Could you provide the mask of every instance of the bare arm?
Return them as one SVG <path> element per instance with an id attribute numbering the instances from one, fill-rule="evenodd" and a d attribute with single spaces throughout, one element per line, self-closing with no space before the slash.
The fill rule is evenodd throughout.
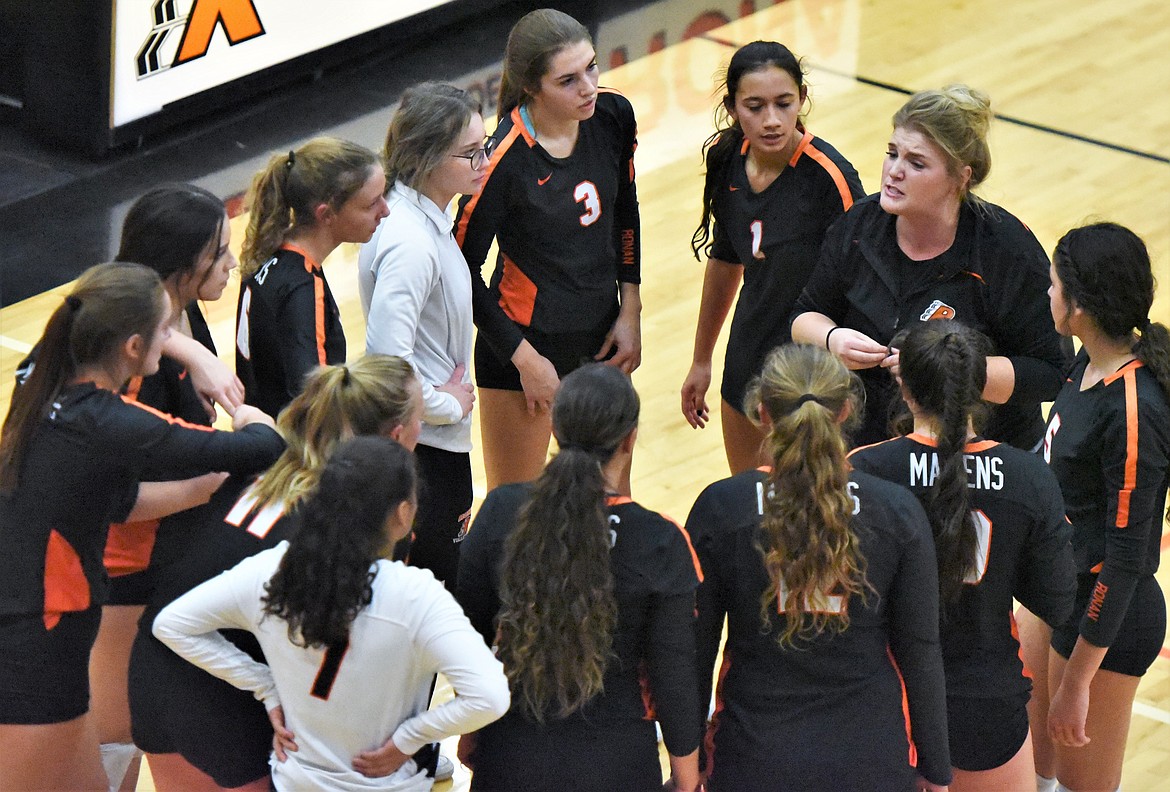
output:
<path id="1" fill-rule="evenodd" d="M 732 305 L 743 274 L 743 266 L 718 259 L 709 258 L 705 272 L 699 313 L 696 328 L 692 363 L 681 390 L 681 404 L 683 415 L 692 427 L 702 429 L 710 412 L 705 397 L 711 382 L 712 358 L 716 341 Z"/>
<path id="2" fill-rule="evenodd" d="M 126 522 L 156 520 L 207 503 L 211 497 L 227 477 L 227 473 L 213 472 L 189 479 L 163 482 L 143 482 L 139 484 L 138 497 Z"/>

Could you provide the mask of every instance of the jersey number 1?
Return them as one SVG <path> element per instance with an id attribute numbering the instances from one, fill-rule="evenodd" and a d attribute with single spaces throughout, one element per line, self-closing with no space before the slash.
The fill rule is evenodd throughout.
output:
<path id="1" fill-rule="evenodd" d="M 585 213 L 580 216 L 579 221 L 582 226 L 589 226 L 596 222 L 601 216 L 602 211 L 599 193 L 595 185 L 590 181 L 583 181 L 577 185 L 574 191 L 575 202 L 584 203 Z"/>
<path id="2" fill-rule="evenodd" d="M 754 220 L 750 225 L 753 258 L 760 260 L 764 259 L 765 257 L 761 250 L 762 238 L 762 221 L 758 220 Z"/>

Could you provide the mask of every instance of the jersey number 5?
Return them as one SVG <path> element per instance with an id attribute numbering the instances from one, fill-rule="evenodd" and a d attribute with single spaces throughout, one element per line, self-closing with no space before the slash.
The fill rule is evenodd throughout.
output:
<path id="1" fill-rule="evenodd" d="M 599 194 L 596 186 L 590 181 L 585 180 L 578 184 L 574 191 L 574 198 L 576 202 L 584 204 L 585 213 L 580 216 L 579 221 L 582 226 L 589 226 L 596 222 L 601 216 L 602 209 Z"/>

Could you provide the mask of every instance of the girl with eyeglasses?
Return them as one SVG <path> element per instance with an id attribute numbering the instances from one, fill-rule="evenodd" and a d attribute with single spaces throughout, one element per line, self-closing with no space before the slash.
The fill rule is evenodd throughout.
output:
<path id="1" fill-rule="evenodd" d="M 703 216 L 691 242 L 696 258 L 705 251 L 707 258 L 692 364 L 682 388 L 682 412 L 693 428 L 704 428 L 709 416 L 706 394 L 711 382 L 711 360 L 717 338 L 732 303 L 736 303 L 723 369 L 720 418 L 728 464 L 733 474 L 758 466 L 764 433 L 743 411 L 748 381 L 758 373 L 769 350 L 790 340 L 789 315 L 814 266 L 827 228 L 864 194 L 855 168 L 834 148 L 805 129 L 802 111 L 809 96 L 802 64 L 782 43 L 757 40 L 734 52 L 721 85 L 724 95 L 716 111 L 717 130 L 703 145 L 707 171 L 703 194 Z"/>
<path id="2" fill-rule="evenodd" d="M 382 159 L 390 186 L 387 216 L 358 256 L 359 288 L 366 321 L 366 351 L 400 356 L 412 363 L 422 384 L 425 420 L 416 451 L 422 481 L 413 540 L 407 542 L 409 564 L 429 569 L 453 591 L 458 566 L 459 548 L 469 520 L 473 499 L 470 456 L 473 392 L 470 374 L 473 329 L 471 276 L 461 250 L 453 238 L 447 208 L 456 195 L 475 195 L 486 177 L 485 131 L 479 104 L 460 88 L 438 83 L 424 83 L 406 90 L 388 130 Z"/>
<path id="3" fill-rule="evenodd" d="M 632 105 L 619 93 L 598 87 L 596 55 L 587 29 L 570 16 L 549 8 L 529 12 L 514 25 L 506 45 L 493 152 L 481 192 L 462 199 L 455 235 L 471 268 L 477 338 L 475 362 L 485 466 L 488 486 L 535 479 L 545 464 L 551 435 L 549 411 L 561 378 L 587 361 L 603 360 L 629 374 L 641 361 L 639 215 L 633 171 L 636 125 Z M 489 285 L 480 274 L 493 239 L 501 252 Z M 628 490 L 628 470 L 621 489 Z"/>

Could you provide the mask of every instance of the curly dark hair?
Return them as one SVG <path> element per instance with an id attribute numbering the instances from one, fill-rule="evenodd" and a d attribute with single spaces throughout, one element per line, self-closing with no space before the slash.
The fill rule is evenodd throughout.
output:
<path id="1" fill-rule="evenodd" d="M 969 425 L 978 426 L 987 412 L 982 396 L 986 381 L 986 359 L 992 343 L 979 332 L 950 319 L 916 323 L 893 340 L 891 344 L 900 350 L 900 375 L 904 386 L 917 404 L 938 422 L 938 444 L 939 472 L 931 486 L 924 505 L 933 530 L 939 573 L 940 596 L 943 604 L 953 603 L 961 592 L 964 580 L 976 568 L 978 545 L 977 530 L 968 503 L 968 479 L 964 459 Z"/>
<path id="2" fill-rule="evenodd" d="M 403 502 L 414 502 L 418 482 L 413 454 L 393 440 L 379 436 L 360 436 L 341 443 L 323 469 L 317 486 L 300 507 L 300 523 L 274 576 L 265 586 L 264 611 L 287 622 L 290 642 L 303 647 L 324 647 L 346 642 L 351 624 L 372 597 L 372 585 L 376 572 L 372 565 L 382 555 L 388 543 L 385 527 L 388 516 Z"/>
<path id="3" fill-rule="evenodd" d="M 617 614 L 609 556 L 610 548 L 606 487 L 601 468 L 636 427 L 640 403 L 629 378 L 614 367 L 590 363 L 565 377 L 553 403 L 553 432 L 561 448 L 536 481 L 530 499 L 519 513 L 518 524 L 506 540 L 498 624 L 498 650 L 512 689 L 514 703 L 539 724 L 551 713 L 562 719 L 577 710 L 603 690 L 603 679 L 610 655 Z"/>

